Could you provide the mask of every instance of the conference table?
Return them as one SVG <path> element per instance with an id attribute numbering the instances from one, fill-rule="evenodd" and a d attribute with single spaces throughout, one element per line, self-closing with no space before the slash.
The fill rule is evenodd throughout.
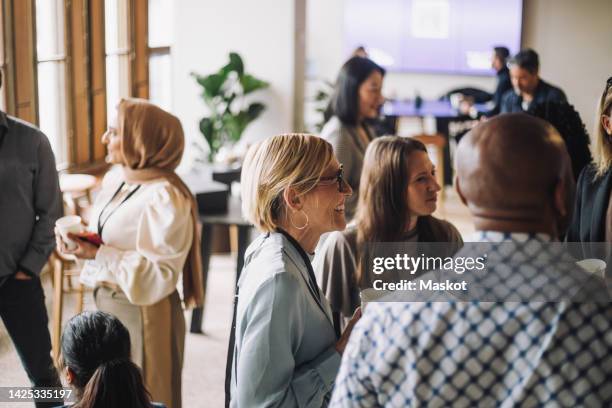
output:
<path id="1" fill-rule="evenodd" d="M 238 233 L 238 241 L 236 258 L 236 282 L 237 284 L 244 262 L 244 255 L 249 243 L 250 230 L 253 226 L 242 217 L 241 206 L 241 202 L 238 197 L 230 196 L 227 211 L 219 214 L 200 214 L 199 218 L 202 225 L 201 242 L 200 248 L 202 257 L 203 285 L 204 297 L 206 299 L 207 282 L 210 262 L 213 230 L 213 225 L 232 226 L 237 227 Z M 204 306 L 196 308 L 192 311 L 190 330 L 191 333 L 202 333 L 202 326 L 203 320 Z"/>

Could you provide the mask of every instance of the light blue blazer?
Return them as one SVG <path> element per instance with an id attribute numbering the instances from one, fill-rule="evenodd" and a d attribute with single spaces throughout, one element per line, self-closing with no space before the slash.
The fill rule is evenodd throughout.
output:
<path id="1" fill-rule="evenodd" d="M 326 407 L 333 384 L 342 358 L 335 349 L 336 338 L 332 322 L 330 306 L 318 287 L 312 289 L 319 291 L 321 302 L 317 301 L 309 289 L 308 271 L 300 254 L 281 233 L 262 234 L 249 247 L 245 255 L 245 264 L 239 282 L 239 295 L 237 307 L 235 345 L 232 364 L 231 407 Z"/>

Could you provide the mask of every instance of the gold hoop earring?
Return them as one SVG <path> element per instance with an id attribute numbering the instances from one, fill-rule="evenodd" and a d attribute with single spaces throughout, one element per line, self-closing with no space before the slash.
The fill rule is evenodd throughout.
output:
<path id="1" fill-rule="evenodd" d="M 292 217 L 290 217 L 290 221 L 292 226 L 297 229 L 299 230 L 303 230 L 304 229 L 308 226 L 309 222 L 309 219 L 307 214 L 302 210 L 301 210 L 306 218 L 306 221 L 304 225 L 300 227 L 296 226 L 293 221 Z"/>

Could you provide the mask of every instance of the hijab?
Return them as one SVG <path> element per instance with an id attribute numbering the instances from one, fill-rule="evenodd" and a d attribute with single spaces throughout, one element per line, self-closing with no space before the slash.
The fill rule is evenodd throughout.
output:
<path id="1" fill-rule="evenodd" d="M 196 202 L 189 188 L 175 172 L 181 160 L 184 149 L 184 133 L 179 119 L 148 101 L 140 99 L 121 99 L 118 108 L 118 130 L 122 137 L 123 170 L 127 183 L 144 184 L 165 179 L 180 191 L 191 203 L 191 213 L 193 221 L 193 240 L 183 270 L 183 299 L 186 307 L 200 306 L 203 302 L 202 267 L 200 248 L 200 240 L 197 230 L 198 212 Z"/>

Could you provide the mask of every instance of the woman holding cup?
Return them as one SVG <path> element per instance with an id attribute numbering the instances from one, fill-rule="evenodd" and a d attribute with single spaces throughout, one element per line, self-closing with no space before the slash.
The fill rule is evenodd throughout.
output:
<path id="1" fill-rule="evenodd" d="M 68 238 L 77 241 L 76 249 L 70 249 L 57 232 L 58 248 L 65 254 L 71 254 L 86 261 L 81 273 L 83 282 L 94 285 L 94 298 L 98 309 L 116 315 L 128 329 L 132 340 L 132 355 L 134 362 L 142 368 L 145 382 L 154 400 L 162 402 L 169 408 L 181 407 L 181 375 L 185 334 L 185 325 L 179 294 L 175 288 L 182 273 L 183 297 L 186 307 L 202 303 L 201 265 L 196 227 L 197 213 L 195 202 L 189 189 L 174 172 L 180 161 L 184 147 L 184 137 L 181 125 L 177 118 L 145 100 L 130 99 L 119 102 L 117 124 L 106 132 L 101 140 L 108 148 L 107 162 L 119 165 L 107 174 L 94 204 L 89 232 L 68 233 Z"/>

